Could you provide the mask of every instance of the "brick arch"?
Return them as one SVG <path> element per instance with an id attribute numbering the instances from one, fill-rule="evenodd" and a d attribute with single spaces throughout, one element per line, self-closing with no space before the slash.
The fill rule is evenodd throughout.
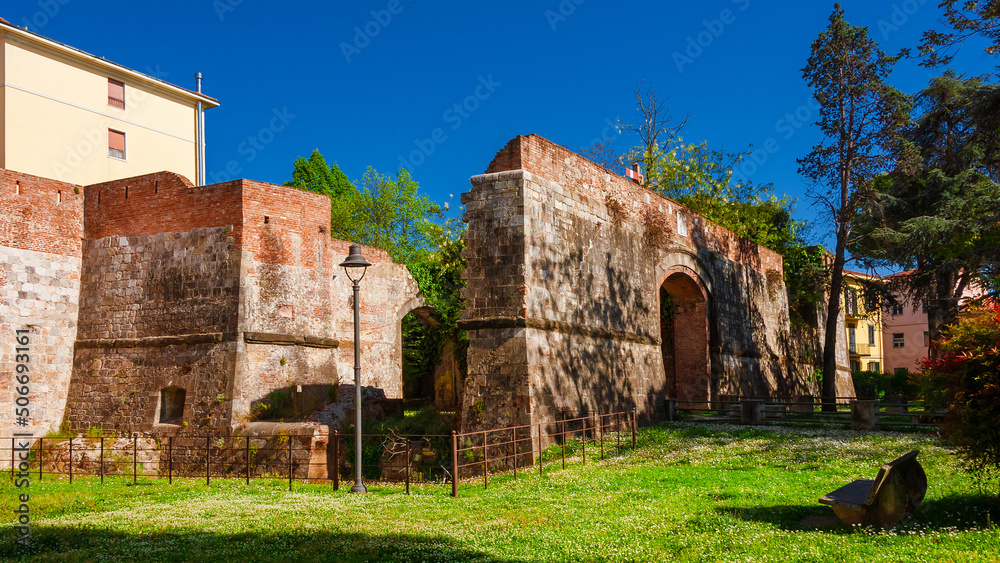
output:
<path id="1" fill-rule="evenodd" d="M 665 382 L 668 398 L 677 399 L 681 407 L 706 408 L 713 397 L 713 349 L 717 348 L 717 331 L 714 326 L 714 305 L 711 296 L 711 278 L 696 257 L 685 253 L 675 253 L 668 257 L 656 288 L 658 311 L 660 315 L 661 349 Z M 664 314 L 664 299 L 667 295 L 671 305 L 669 316 Z"/>

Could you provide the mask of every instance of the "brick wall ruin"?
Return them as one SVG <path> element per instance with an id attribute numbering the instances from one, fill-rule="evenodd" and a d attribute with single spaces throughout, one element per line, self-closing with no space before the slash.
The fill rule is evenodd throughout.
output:
<path id="1" fill-rule="evenodd" d="M 69 385 L 73 356 L 73 344 L 76 339 L 81 263 L 81 242 L 83 234 L 83 196 L 78 187 L 60 182 L 0 169 L 0 334 L 4 340 L 0 346 L 0 433 L 9 437 L 14 432 L 44 433 L 61 422 Z M 29 407 L 30 427 L 16 425 L 14 406 L 15 402 L 16 330 L 29 330 Z"/>
<path id="2" fill-rule="evenodd" d="M 278 388 L 324 396 L 326 387 L 337 382 L 353 383 L 353 327 L 351 283 L 337 265 L 347 255 L 349 243 L 329 238 L 330 200 L 303 190 L 243 180 L 195 188 L 185 177 L 166 172 L 104 183 L 84 188 L 0 170 L 0 322 L 7 333 L 26 327 L 32 329 L 33 353 L 31 432 L 41 435 L 64 422 L 75 431 L 94 426 L 124 432 L 227 431 L 246 422 L 254 405 Z M 400 317 L 422 303 L 414 279 L 382 251 L 365 247 L 363 251 L 372 264 L 362 284 L 363 385 L 379 387 L 390 398 L 402 398 Z M 3 404 L 14 405 L 13 372 L 9 368 L 0 379 Z M 21 429 L 12 427 L 12 408 L 0 412 L 0 427 L 6 436 Z M 4 367 L 14 367 L 13 341 L 3 349 Z"/>
<path id="3" fill-rule="evenodd" d="M 483 175 L 472 177 L 472 191 L 463 195 L 468 225 L 466 309 L 460 325 L 469 331 L 468 377 L 465 383 L 463 420 L 466 427 L 492 427 L 557 419 L 565 414 L 636 407 L 642 419 L 663 418 L 665 398 L 676 398 L 693 405 L 704 404 L 724 394 L 766 396 L 814 392 L 810 365 L 800 359 L 790 338 L 788 308 L 780 256 L 545 139 L 534 135 L 515 138 L 499 153 Z M 667 339 L 661 339 L 661 292 L 670 298 L 674 327 Z M 674 360 L 665 369 L 665 347 Z"/>

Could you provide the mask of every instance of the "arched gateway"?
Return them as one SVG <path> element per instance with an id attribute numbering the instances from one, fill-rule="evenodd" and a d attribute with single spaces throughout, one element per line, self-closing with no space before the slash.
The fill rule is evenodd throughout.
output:
<path id="1" fill-rule="evenodd" d="M 668 399 L 678 399 L 682 406 L 701 406 L 723 394 L 735 394 L 744 388 L 769 390 L 806 387 L 808 372 L 788 356 L 789 324 L 781 257 L 632 182 L 549 141 L 535 135 L 515 138 L 498 153 L 484 174 L 472 177 L 472 190 L 462 196 L 467 224 L 465 308 L 459 326 L 468 332 L 468 374 L 463 383 L 462 424 L 465 429 L 548 423 L 560 418 L 636 408 L 641 422 L 664 418 Z"/>

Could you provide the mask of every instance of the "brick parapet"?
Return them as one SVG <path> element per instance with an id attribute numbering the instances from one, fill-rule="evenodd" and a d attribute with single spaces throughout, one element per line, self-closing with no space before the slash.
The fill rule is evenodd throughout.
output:
<path id="1" fill-rule="evenodd" d="M 0 246 L 67 256 L 81 257 L 81 240 L 83 236 L 84 208 L 84 196 L 79 186 L 0 168 Z"/>

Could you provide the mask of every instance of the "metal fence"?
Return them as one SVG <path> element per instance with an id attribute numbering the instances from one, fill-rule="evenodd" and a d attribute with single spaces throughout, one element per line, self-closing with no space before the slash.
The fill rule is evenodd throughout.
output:
<path id="1" fill-rule="evenodd" d="M 681 419 L 698 422 L 736 422 L 744 424 L 851 427 L 860 430 L 893 429 L 937 430 L 947 411 L 931 407 L 922 401 L 907 401 L 903 400 L 887 401 L 874 398 L 837 397 L 825 402 L 811 396 L 805 395 L 796 397 L 729 397 L 710 402 L 686 402 L 675 400 L 666 400 L 667 418 L 673 420 Z"/>
<path id="2" fill-rule="evenodd" d="M 136 483 L 141 479 L 198 478 L 210 485 L 213 479 L 242 480 L 249 484 L 253 479 L 287 480 L 290 491 L 295 483 L 328 483 L 337 491 L 343 478 L 354 475 L 355 436 L 334 431 L 327 437 L 286 435 L 250 436 L 148 436 L 0 437 L 0 444 L 10 444 L 0 462 L 9 463 L 12 481 L 22 475 L 43 482 L 47 478 L 67 478 L 71 482 L 81 477 L 126 480 Z M 565 469 L 567 460 L 579 455 L 585 465 L 588 457 L 602 459 L 636 447 L 636 412 L 632 410 L 512 427 L 446 435 L 362 434 L 362 474 L 366 481 L 403 484 L 408 494 L 411 484 L 451 485 L 451 496 L 457 496 L 459 482 L 475 482 L 481 477 L 486 488 L 492 475 L 522 473 L 533 465 L 544 475 L 544 466 L 558 463 Z"/>

